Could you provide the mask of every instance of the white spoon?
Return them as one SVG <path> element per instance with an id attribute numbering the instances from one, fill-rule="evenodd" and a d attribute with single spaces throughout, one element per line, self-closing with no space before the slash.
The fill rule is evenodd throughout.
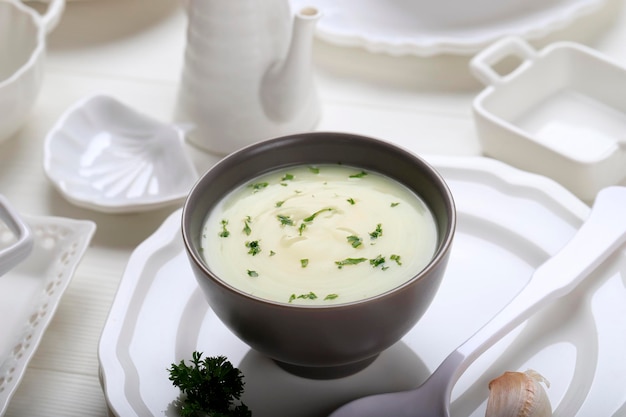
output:
<path id="1" fill-rule="evenodd" d="M 572 239 L 554 256 L 548 260 L 537 269 L 526 286 L 499 313 L 448 356 L 428 379 L 420 386 L 413 390 L 368 396 L 349 402 L 332 413 L 329 417 L 450 417 L 449 408 L 452 389 L 462 374 L 477 357 L 537 311 L 554 300 L 569 293 L 626 241 L 626 187 L 608 187 L 599 192 L 589 217 Z"/>

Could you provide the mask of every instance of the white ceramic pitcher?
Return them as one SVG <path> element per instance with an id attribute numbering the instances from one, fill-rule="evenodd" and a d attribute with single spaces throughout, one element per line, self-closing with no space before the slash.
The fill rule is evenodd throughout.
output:
<path id="1" fill-rule="evenodd" d="M 320 117 L 320 107 L 312 72 L 311 49 L 314 27 L 321 14 L 315 8 L 305 8 L 292 15 L 288 0 L 189 0 L 187 6 L 188 16 L 187 43 L 178 99 L 177 120 L 191 126 L 188 137 L 189 141 L 203 150 L 218 154 L 226 154 L 247 145 L 267 138 L 312 130 Z"/>

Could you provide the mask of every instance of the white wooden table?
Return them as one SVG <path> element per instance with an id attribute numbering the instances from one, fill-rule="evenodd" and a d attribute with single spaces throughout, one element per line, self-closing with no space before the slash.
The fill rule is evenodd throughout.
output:
<path id="1" fill-rule="evenodd" d="M 164 121 L 171 121 L 185 42 L 186 18 L 178 0 L 89 0 L 69 3 L 59 26 L 49 39 L 47 64 L 43 89 L 27 125 L 12 139 L 0 145 L 0 191 L 23 213 L 94 220 L 98 230 L 61 304 L 8 409 L 7 416 L 78 416 L 106 416 L 108 412 L 99 382 L 97 351 L 100 333 L 128 259 L 134 248 L 151 234 L 176 207 L 134 215 L 108 215 L 74 207 L 55 191 L 44 175 L 42 165 L 43 140 L 47 131 L 68 106 L 84 96 L 98 92 L 112 95 L 141 111 Z M 316 41 L 314 55 L 318 85 L 323 105 L 323 117 L 318 128 L 365 134 L 408 145 L 424 154 L 480 155 L 481 150 L 474 130 L 470 102 L 482 87 L 467 71 L 467 58 L 447 56 L 433 58 L 399 57 L 368 53 L 360 49 L 342 48 Z M 622 10 L 622 0 L 614 0 L 604 14 L 615 19 L 606 24 L 605 16 L 595 17 L 572 30 L 558 33 L 540 45 L 563 36 L 584 42 L 626 65 L 626 11 Z M 211 162 L 199 158 L 199 169 Z"/>

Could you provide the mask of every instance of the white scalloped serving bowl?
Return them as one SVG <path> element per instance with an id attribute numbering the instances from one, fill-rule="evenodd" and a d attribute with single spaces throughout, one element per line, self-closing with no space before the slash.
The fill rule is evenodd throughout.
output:
<path id="1" fill-rule="evenodd" d="M 610 0 L 526 0 L 522 1 L 504 0 L 344 0 L 290 0 L 293 8 L 298 9 L 305 6 L 314 6 L 324 13 L 317 27 L 317 35 L 320 39 L 337 45 L 362 47 L 372 52 L 385 52 L 394 55 L 406 55 L 429 56 L 441 54 L 471 55 L 503 36 L 515 35 L 534 40 L 548 35 L 557 30 L 566 28 L 585 16 L 589 15 L 603 7 Z"/>
<path id="2" fill-rule="evenodd" d="M 68 201 L 78 206 L 108 213 L 120 213 L 152 210 L 183 201 L 198 176 L 196 169 L 184 148 L 184 131 L 175 125 L 161 123 L 140 113 L 111 97 L 104 95 L 94 95 L 78 102 L 69 108 L 47 135 L 44 148 L 44 170 L 51 182 Z"/>

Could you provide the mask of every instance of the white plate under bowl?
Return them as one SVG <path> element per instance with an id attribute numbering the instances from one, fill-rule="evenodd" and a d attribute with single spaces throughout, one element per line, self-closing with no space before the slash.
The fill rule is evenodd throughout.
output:
<path id="1" fill-rule="evenodd" d="M 81 100 L 70 107 L 46 136 L 44 150 L 44 169 L 49 179 L 68 201 L 78 206 L 108 213 L 136 212 L 157 209 L 183 200 L 198 177 L 196 170 L 184 147 L 184 130 L 174 125 L 161 123 L 106 95 L 94 95 Z"/>
<path id="2" fill-rule="evenodd" d="M 462 55 L 471 55 L 501 37 L 509 35 L 517 35 L 529 39 L 539 39 L 557 30 L 570 26 L 581 18 L 594 12 L 604 6 L 608 0 L 527 0 L 519 1 L 497 0 L 338 0 L 290 0 L 294 9 L 313 6 L 322 11 L 323 17 L 318 24 L 317 36 L 325 41 L 338 45 L 363 47 L 372 52 L 384 52 L 396 55 L 414 54 L 420 56 L 430 56 L 444 53 Z"/>
<path id="3" fill-rule="evenodd" d="M 96 227 L 93 222 L 55 217 L 23 217 L 31 229 L 34 236 L 34 247 L 29 256 L 20 264 L 0 278 L 0 416 L 4 414 L 30 360 L 37 348 L 80 261 L 92 238 Z M 0 223 L 0 246 L 6 237 L 13 234 L 5 225 Z"/>
<path id="4" fill-rule="evenodd" d="M 368 369 L 349 377 L 336 380 L 309 380 L 290 375 L 237 339 L 208 308 L 191 272 L 180 234 L 180 211 L 176 212 L 132 254 L 101 336 L 99 350 L 102 384 L 111 412 L 117 416 L 178 416 L 175 404 L 179 391 L 168 379 L 168 366 L 190 358 L 195 349 L 209 356 L 224 355 L 246 375 L 244 400 L 256 417 L 294 416 L 320 417 L 353 398 L 374 393 L 416 387 L 454 349 L 494 315 L 522 288 L 536 268 L 570 239 L 589 212 L 589 207 L 556 183 L 544 177 L 523 172 L 489 158 L 428 158 L 447 180 L 456 199 L 459 216 L 458 230 L 446 275 L 434 302 L 419 323 L 398 343 L 380 355 Z M 460 379 L 453 393 L 452 416 L 484 417 L 489 381 L 505 371 L 535 369 L 552 382 L 548 392 L 556 416 L 571 417 L 626 415 L 626 362 L 622 359 L 626 348 L 626 295 L 625 285 L 626 259 L 622 251 L 612 257 L 573 293 L 540 312 L 480 357 Z"/>

